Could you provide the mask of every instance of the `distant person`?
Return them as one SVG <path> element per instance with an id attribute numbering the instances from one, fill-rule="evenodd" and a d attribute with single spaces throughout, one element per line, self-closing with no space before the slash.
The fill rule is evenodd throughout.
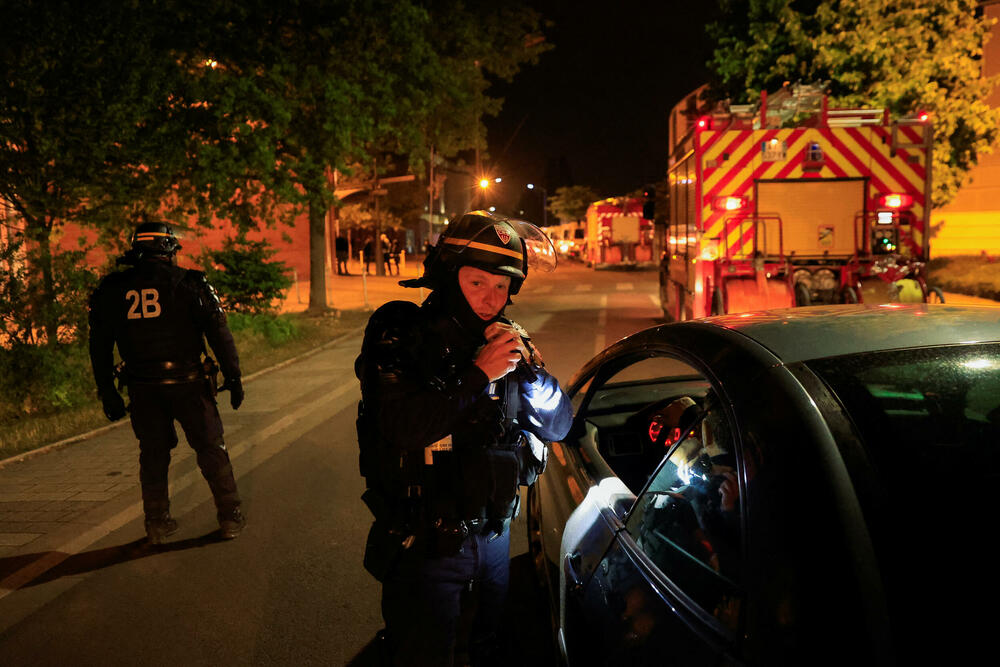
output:
<path id="1" fill-rule="evenodd" d="M 398 238 L 393 238 L 391 242 L 389 253 L 392 265 L 395 267 L 395 275 L 400 276 L 401 245 Z M 392 273 L 390 269 L 390 276 Z"/>
<path id="2" fill-rule="evenodd" d="M 335 250 L 337 262 L 337 275 L 350 275 L 347 264 L 349 257 L 349 243 L 347 238 L 342 235 L 338 235 L 335 240 Z"/>
<path id="3" fill-rule="evenodd" d="M 148 543 L 157 545 L 179 528 L 169 512 L 168 471 L 171 450 L 178 443 L 174 420 L 180 422 L 188 442 L 197 454 L 197 463 L 213 494 L 222 539 L 237 538 L 245 524 L 233 470 L 223 439 L 223 426 L 215 400 L 215 379 L 218 368 L 205 354 L 205 338 L 218 358 L 225 381 L 219 391 L 229 389 L 231 407 L 238 410 L 244 398 L 238 354 L 217 295 L 203 272 L 178 268 L 175 255 L 182 248 L 168 224 L 149 222 L 139 225 L 132 237 L 131 249 L 117 262 L 131 267 L 104 277 L 89 299 L 89 351 L 98 393 L 108 420 L 117 421 L 130 413 L 132 428 L 139 442 L 140 480 Z M 124 364 L 123 377 L 131 403 L 128 409 L 114 385 L 115 369 L 113 351 L 116 344 Z"/>
<path id="4" fill-rule="evenodd" d="M 367 238 L 364 244 L 362 252 L 365 266 L 364 270 L 365 274 L 370 274 L 370 265 L 374 259 L 374 252 L 372 240 L 371 238 Z"/>
<path id="5" fill-rule="evenodd" d="M 390 247 L 391 243 L 387 234 L 383 233 L 380 235 L 380 239 L 382 250 L 382 259 L 385 269 L 386 274 L 392 275 L 390 263 L 391 258 Z"/>

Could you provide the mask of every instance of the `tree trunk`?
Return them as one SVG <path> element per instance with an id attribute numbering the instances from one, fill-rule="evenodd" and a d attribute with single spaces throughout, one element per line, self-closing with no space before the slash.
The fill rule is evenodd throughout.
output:
<path id="1" fill-rule="evenodd" d="M 32 326 L 41 328 L 45 335 L 47 345 L 54 348 L 58 343 L 58 310 L 53 306 L 56 302 L 51 239 L 52 223 L 45 219 L 26 220 L 25 235 L 30 244 L 34 245 L 37 267 L 29 267 L 29 270 L 35 270 L 40 277 L 39 292 L 35 296 L 34 320 Z"/>
<path id="2" fill-rule="evenodd" d="M 374 207 L 375 229 L 374 259 L 376 264 L 376 276 L 385 276 L 385 254 L 387 249 L 383 247 L 382 240 L 382 221 L 379 206 L 378 195 L 373 193 L 374 201 Z M 377 187 L 377 179 L 375 182 Z"/>
<path id="3" fill-rule="evenodd" d="M 326 259 L 326 235 L 325 212 L 321 198 L 310 196 L 308 207 L 309 233 L 310 280 L 309 303 L 308 310 L 312 312 L 321 312 L 328 308 L 326 289 L 325 263 Z"/>

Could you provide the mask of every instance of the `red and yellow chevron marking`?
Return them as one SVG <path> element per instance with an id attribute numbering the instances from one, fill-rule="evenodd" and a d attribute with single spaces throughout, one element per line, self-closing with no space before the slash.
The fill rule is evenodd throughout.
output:
<path id="1" fill-rule="evenodd" d="M 700 154 L 698 179 L 702 212 L 701 227 L 707 237 L 724 237 L 730 256 L 748 255 L 752 251 L 753 231 L 751 225 L 740 225 L 730 212 L 713 210 L 713 201 L 720 196 L 738 196 L 753 197 L 755 181 L 774 179 L 817 179 L 870 178 L 870 194 L 907 193 L 914 199 L 911 211 L 916 219 L 912 231 L 915 243 L 922 246 L 926 171 L 924 149 L 898 149 L 895 156 L 890 155 L 891 130 L 881 126 L 835 128 L 797 128 L 764 130 L 704 131 L 696 136 L 696 152 Z M 786 159 L 772 162 L 762 162 L 761 144 L 773 140 L 787 143 Z M 814 142 L 820 145 L 824 157 L 821 169 L 806 171 L 805 164 L 808 147 Z M 917 144 L 922 142 L 922 127 L 899 126 L 898 130 L 900 143 Z M 917 157 L 911 164 L 910 155 Z"/>

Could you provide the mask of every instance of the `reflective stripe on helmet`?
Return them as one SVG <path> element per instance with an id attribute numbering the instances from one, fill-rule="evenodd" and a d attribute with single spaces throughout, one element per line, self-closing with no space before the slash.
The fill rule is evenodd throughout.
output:
<path id="1" fill-rule="evenodd" d="M 141 233 L 136 233 L 135 238 L 136 241 L 141 241 L 154 240 L 161 237 L 172 237 L 173 235 L 168 233 L 152 232 L 143 232 Z"/>
<path id="2" fill-rule="evenodd" d="M 523 259 L 523 253 L 519 251 L 480 242 L 445 237 L 440 239 L 445 243 L 497 254 L 519 259 Z"/>

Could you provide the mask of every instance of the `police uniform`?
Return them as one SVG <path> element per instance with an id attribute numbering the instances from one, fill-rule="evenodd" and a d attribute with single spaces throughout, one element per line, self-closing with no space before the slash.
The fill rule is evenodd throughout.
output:
<path id="1" fill-rule="evenodd" d="M 180 422 L 188 442 L 197 454 L 197 462 L 213 494 L 223 538 L 238 536 L 245 522 L 230 460 L 223 441 L 223 426 L 216 406 L 214 382 L 216 369 L 206 367 L 204 338 L 208 341 L 219 361 L 235 409 L 243 399 L 238 354 L 218 298 L 202 272 L 177 267 L 172 260 L 180 246 L 169 227 L 160 223 L 143 223 L 133 236 L 133 249 L 118 261 L 132 266 L 104 277 L 90 298 L 90 356 L 97 386 L 107 417 L 113 421 L 126 415 L 124 404 L 114 385 L 113 349 L 116 344 L 124 366 L 122 378 L 129 390 L 131 423 L 140 446 L 140 479 L 148 540 L 155 544 L 176 530 L 176 522 L 169 515 L 168 476 L 171 449 L 178 444 L 174 421 Z"/>
<path id="2" fill-rule="evenodd" d="M 428 260 L 427 278 L 400 284 L 429 286 L 434 290 L 421 306 L 402 301 L 386 303 L 371 316 L 355 369 L 363 387 L 358 424 L 362 471 L 369 485 L 364 498 L 375 516 L 366 547 L 365 567 L 383 583 L 382 611 L 386 626 L 385 636 L 394 665 L 452 665 L 460 634 L 460 619 L 471 622 L 469 646 L 474 665 L 492 640 L 506 595 L 509 572 L 509 524 L 517 510 L 519 484 L 531 483 L 544 465 L 544 456 L 529 443 L 563 438 L 570 427 L 571 408 L 557 381 L 541 367 L 524 365 L 493 383 L 475 363 L 488 324 L 471 310 L 455 277 L 460 266 L 472 266 L 514 278 L 509 293 L 516 293 L 528 264 L 522 240 L 504 218 L 477 211 L 456 223 Z M 466 613 L 473 603 L 477 611 L 473 618 Z"/>

